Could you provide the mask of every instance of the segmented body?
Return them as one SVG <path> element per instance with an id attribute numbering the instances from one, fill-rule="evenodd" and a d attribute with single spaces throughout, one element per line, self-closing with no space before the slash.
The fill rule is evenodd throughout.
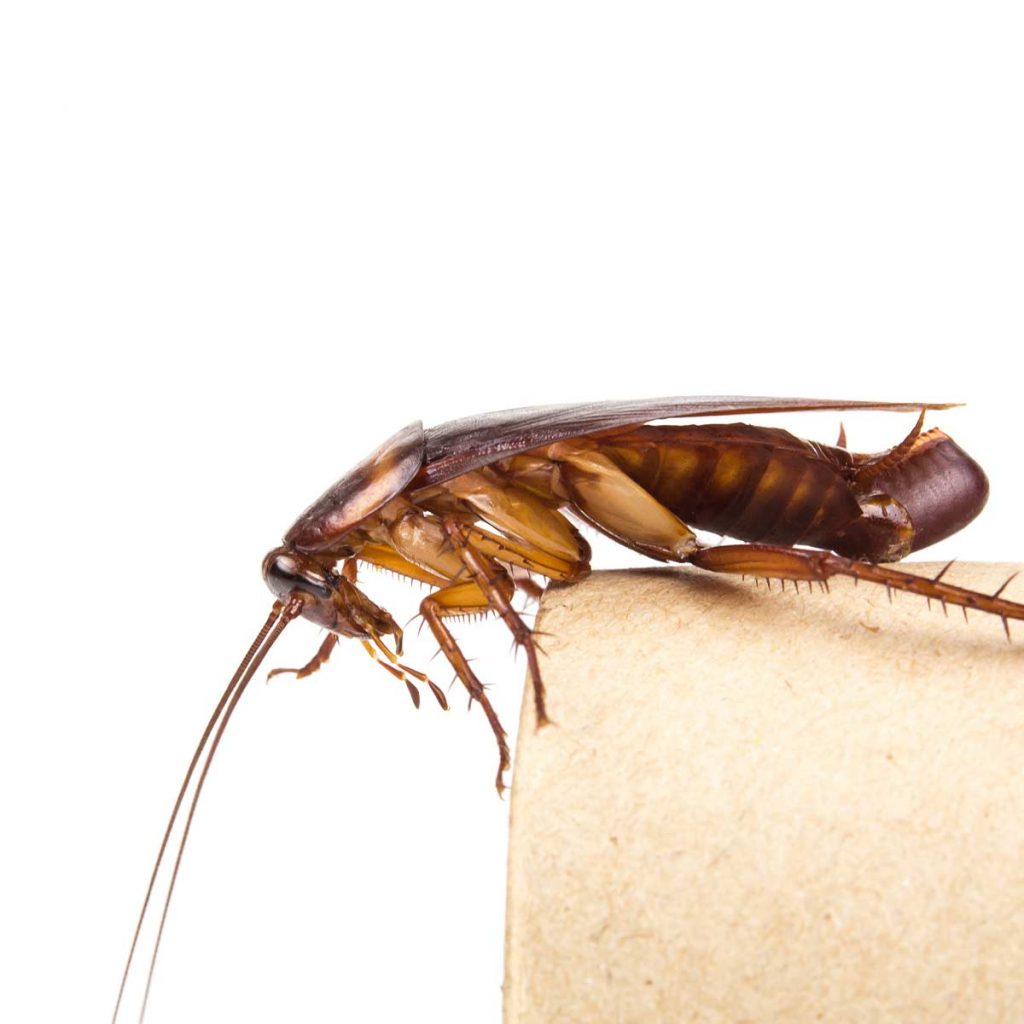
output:
<path id="1" fill-rule="evenodd" d="M 861 508 L 845 474 L 852 464 L 848 452 L 807 442 L 779 429 L 732 424 L 707 426 L 648 426 L 602 442 L 599 447 L 624 472 L 684 521 L 697 528 L 748 541 L 829 548 L 836 534 L 861 515 Z"/>

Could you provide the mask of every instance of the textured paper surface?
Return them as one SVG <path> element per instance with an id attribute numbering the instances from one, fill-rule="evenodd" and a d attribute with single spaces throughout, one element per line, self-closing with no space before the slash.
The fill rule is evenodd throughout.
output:
<path id="1" fill-rule="evenodd" d="M 512 793 L 505 1011 L 506 1024 L 821 1021 L 848 1022 L 1023 1021 L 1024 999 L 1024 626 L 1008 645 L 1000 622 L 971 612 L 971 622 L 905 593 L 888 602 L 884 588 L 833 582 L 830 594 L 757 589 L 749 582 L 684 570 L 597 574 L 581 584 L 548 592 L 537 628 L 546 632 L 543 669 L 553 727 L 535 731 L 530 692 L 526 693 Z M 948 580 L 992 591 L 1017 566 L 963 565 L 951 569 Z"/>

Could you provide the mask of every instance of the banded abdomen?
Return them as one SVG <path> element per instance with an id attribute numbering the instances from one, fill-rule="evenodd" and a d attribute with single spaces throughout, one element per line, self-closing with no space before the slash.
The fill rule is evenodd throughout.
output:
<path id="1" fill-rule="evenodd" d="M 600 447 L 620 468 L 690 526 L 742 540 L 832 548 L 836 537 L 862 514 L 860 505 L 844 475 L 852 462 L 847 452 L 801 440 L 783 430 L 738 424 L 721 425 L 645 426 L 599 441 Z"/>

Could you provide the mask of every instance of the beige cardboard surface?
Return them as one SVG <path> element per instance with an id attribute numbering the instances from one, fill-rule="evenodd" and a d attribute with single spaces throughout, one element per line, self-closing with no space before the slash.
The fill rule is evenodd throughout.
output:
<path id="1" fill-rule="evenodd" d="M 1024 1021 L 1024 629 L 1018 624 L 1012 646 L 997 619 L 932 607 L 913 595 L 896 595 L 890 607 L 884 588 L 833 582 L 830 593 L 773 589 L 684 569 L 597 574 L 580 584 L 548 592 L 537 628 L 547 632 L 543 670 L 554 727 L 534 730 L 531 694 L 526 693 L 512 794 L 505 998 L 505 1024 L 818 1021 L 855 1022 Z M 950 570 L 949 581 L 993 591 L 1016 566 L 961 565 Z M 1006 596 L 1024 598 L 1024 583 L 1016 581 Z"/>

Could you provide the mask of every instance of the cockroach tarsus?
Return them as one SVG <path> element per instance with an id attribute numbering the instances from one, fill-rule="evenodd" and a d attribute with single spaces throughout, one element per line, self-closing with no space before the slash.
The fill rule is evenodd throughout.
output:
<path id="1" fill-rule="evenodd" d="M 925 411 L 950 408 L 943 404 L 715 396 L 525 408 L 457 420 L 426 430 L 416 421 L 392 436 L 310 505 L 263 561 L 263 576 L 276 599 L 270 615 L 237 669 L 201 736 L 167 824 L 132 941 L 114 1013 L 117 1020 L 138 941 L 167 847 L 193 777 L 195 781 L 166 890 L 142 1000 L 142 1020 L 168 908 L 198 799 L 231 712 L 286 624 L 300 616 L 329 631 L 316 654 L 300 669 L 275 669 L 307 676 L 325 664 L 340 637 L 357 638 L 377 663 L 405 684 L 418 707 L 421 682 L 446 709 L 446 695 L 427 675 L 402 663 L 402 631 L 388 611 L 376 605 L 357 586 L 359 563 L 390 571 L 430 587 L 418 610 L 472 702 L 480 704 L 499 746 L 496 786 L 501 793 L 510 758 L 505 732 L 478 678 L 447 625 L 453 618 L 480 613 L 497 613 L 526 655 L 538 727 L 548 722 L 536 639 L 512 602 L 516 592 L 537 596 L 533 577 L 570 584 L 590 572 L 591 550 L 567 512 L 618 542 L 656 560 L 689 564 L 711 572 L 821 584 L 838 575 L 868 582 L 1000 617 L 1009 639 L 1009 619 L 1024 619 L 1024 605 L 1004 598 L 1005 583 L 991 596 L 945 582 L 945 570 L 927 579 L 885 565 L 958 532 L 981 511 L 989 492 L 983 469 L 940 429 L 923 430 Z M 795 411 L 852 409 L 919 412 L 910 435 L 885 452 L 861 455 L 847 450 L 844 430 L 834 447 L 800 439 L 784 430 L 741 423 L 669 425 L 654 420 Z M 740 542 L 706 547 L 693 529 L 729 536 Z"/>

